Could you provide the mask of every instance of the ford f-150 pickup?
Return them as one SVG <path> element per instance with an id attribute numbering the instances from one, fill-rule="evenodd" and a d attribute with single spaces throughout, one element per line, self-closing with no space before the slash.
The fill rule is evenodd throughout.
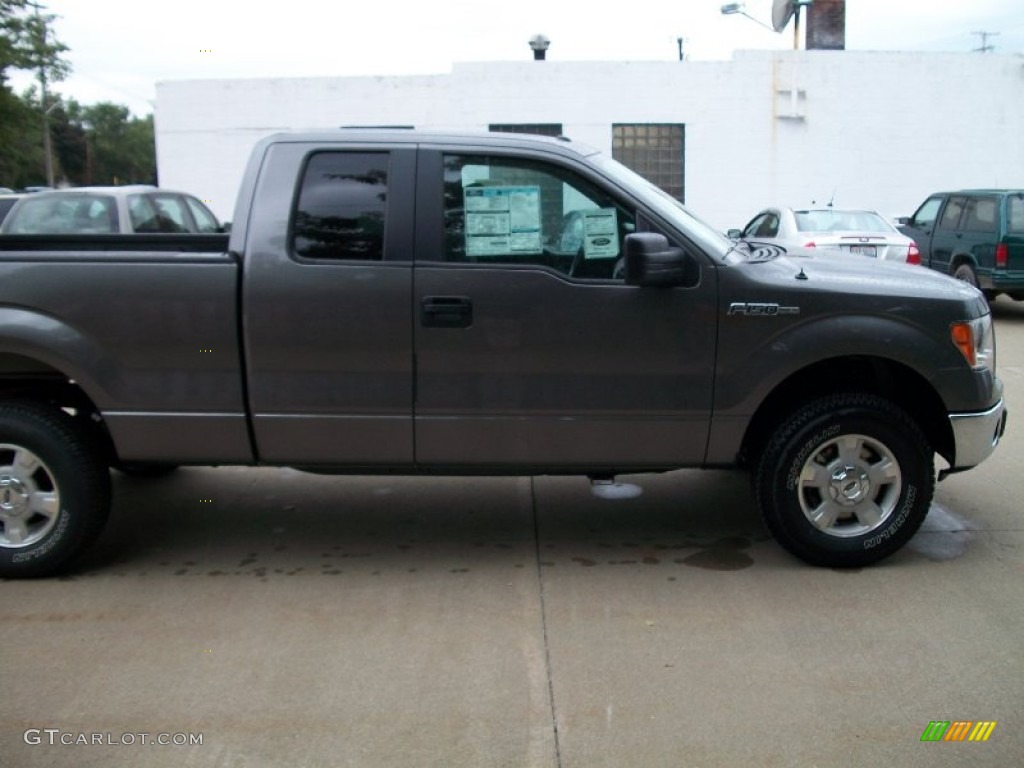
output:
<path id="1" fill-rule="evenodd" d="M 895 552 L 914 534 L 929 510 L 935 477 L 974 467 L 992 453 L 1006 425 L 1001 383 L 996 375 L 993 324 L 984 296 L 971 285 L 917 267 L 830 255 L 824 258 L 727 239 L 645 180 L 600 153 L 566 140 L 491 134 L 473 136 L 406 131 L 343 131 L 273 136 L 256 145 L 241 184 L 231 235 L 7 236 L 0 238 L 0 576 L 50 575 L 70 567 L 101 531 L 110 505 L 110 469 L 187 465 L 270 465 L 333 473 L 579 474 L 605 484 L 620 474 L 737 466 L 750 468 L 759 510 L 780 545 L 809 563 L 837 567 L 863 566 Z"/>

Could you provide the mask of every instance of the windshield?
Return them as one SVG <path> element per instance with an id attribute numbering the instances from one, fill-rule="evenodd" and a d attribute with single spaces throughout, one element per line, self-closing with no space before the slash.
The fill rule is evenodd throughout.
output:
<path id="1" fill-rule="evenodd" d="M 650 182 L 618 162 L 606 156 L 598 154 L 590 157 L 593 162 L 610 176 L 633 192 L 646 204 L 672 223 L 711 255 L 722 257 L 732 248 L 733 242 L 712 227 L 696 217 L 680 202 Z"/>

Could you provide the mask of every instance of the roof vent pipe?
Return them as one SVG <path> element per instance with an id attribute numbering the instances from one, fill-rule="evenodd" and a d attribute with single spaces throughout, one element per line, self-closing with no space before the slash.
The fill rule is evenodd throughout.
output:
<path id="1" fill-rule="evenodd" d="M 529 39 L 529 46 L 533 51 L 534 61 L 544 61 L 546 58 L 546 52 L 550 45 L 550 40 L 542 34 L 538 34 Z"/>

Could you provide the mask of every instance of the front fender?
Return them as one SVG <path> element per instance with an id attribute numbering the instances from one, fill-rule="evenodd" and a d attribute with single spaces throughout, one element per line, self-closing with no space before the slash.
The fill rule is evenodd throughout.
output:
<path id="1" fill-rule="evenodd" d="M 788 321 L 782 317 L 770 318 L 728 317 L 723 320 L 715 387 L 714 409 L 707 458 L 709 464 L 729 464 L 738 453 L 753 416 L 776 390 L 812 368 L 820 372 L 834 365 L 833 370 L 849 370 L 849 360 L 897 365 L 913 373 L 900 381 L 915 381 L 933 392 L 899 392 L 899 398 L 937 399 L 945 413 L 974 410 L 996 398 L 996 385 L 993 375 L 971 370 L 953 344 L 903 317 L 855 314 Z M 809 390 L 818 382 L 804 382 Z M 840 386 L 834 382 L 819 387 Z"/>

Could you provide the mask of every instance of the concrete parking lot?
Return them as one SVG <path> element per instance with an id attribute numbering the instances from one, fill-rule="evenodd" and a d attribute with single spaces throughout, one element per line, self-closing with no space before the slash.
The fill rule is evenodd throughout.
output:
<path id="1" fill-rule="evenodd" d="M 116 477 L 114 519 L 85 568 L 64 579 L 0 583 L 0 766 L 574 766 L 1010 766 L 1024 758 L 1024 524 L 1021 509 L 1024 437 L 1016 422 L 1024 410 L 1024 304 L 996 301 L 999 371 L 1007 387 L 1011 428 L 996 455 L 979 469 L 941 482 L 926 526 L 906 550 L 874 568 L 844 572 L 806 567 L 770 540 L 754 509 L 745 474 L 692 471 L 634 478 L 646 491 L 638 500 L 595 499 L 584 478 L 326 478 L 277 469 L 186 469 L 157 480 Z M 985 743 L 920 741 L 931 721 L 997 722 Z"/>

